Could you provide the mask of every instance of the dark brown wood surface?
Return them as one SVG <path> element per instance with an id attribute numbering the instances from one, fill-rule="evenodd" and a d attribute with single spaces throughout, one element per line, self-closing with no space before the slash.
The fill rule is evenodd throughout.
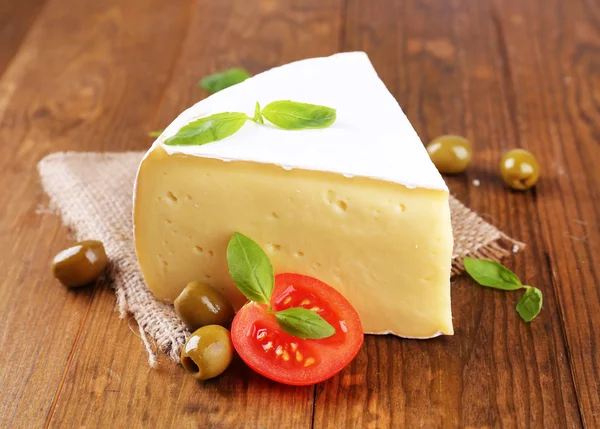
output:
<path id="1" fill-rule="evenodd" d="M 0 0 L 0 246 L 0 427 L 24 428 L 47 427 L 164 427 L 273 428 L 416 427 L 599 428 L 600 420 L 600 3 L 594 0 L 97 0 Z M 471 138 L 477 148 L 473 167 L 464 175 L 446 178 L 454 194 L 505 232 L 528 243 L 528 249 L 505 261 L 525 282 L 544 290 L 544 309 L 530 325 L 521 321 L 514 309 L 519 294 L 486 290 L 464 276 L 453 281 L 452 294 L 456 335 L 427 341 L 368 336 L 356 360 L 336 377 L 315 387 L 295 388 L 278 385 L 255 374 L 237 359 L 225 375 L 201 385 L 163 357 L 158 370 L 150 370 L 134 322 L 117 318 L 114 293 L 105 285 L 70 293 L 53 280 L 47 265 L 54 254 L 71 241 L 59 218 L 39 210 L 47 201 L 40 188 L 35 165 L 44 155 L 61 150 L 94 151 L 142 150 L 151 144 L 145 133 L 165 126 L 182 110 L 207 95 L 195 84 L 203 75 L 232 66 L 243 66 L 254 73 L 298 59 L 352 50 L 365 50 L 425 142 L 440 134 L 457 133 Z M 520 194 L 503 188 L 496 169 L 503 151 L 520 146 L 536 153 L 544 169 L 536 190 Z"/>

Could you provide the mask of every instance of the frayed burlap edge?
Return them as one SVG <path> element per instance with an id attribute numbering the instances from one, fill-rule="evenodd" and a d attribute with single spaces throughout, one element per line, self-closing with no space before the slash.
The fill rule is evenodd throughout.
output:
<path id="1" fill-rule="evenodd" d="M 112 154 L 66 152 L 49 155 L 39 162 L 38 167 L 43 188 L 49 197 L 49 207 L 61 217 L 63 222 L 72 232 L 75 240 L 98 239 L 103 242 L 110 261 L 108 275 L 115 290 L 120 317 L 124 318 L 130 313 L 138 324 L 140 336 L 148 353 L 150 367 L 156 367 L 159 350 L 175 362 L 179 361 L 180 351 L 189 333 L 183 324 L 177 317 L 172 306 L 157 301 L 145 285 L 137 263 L 132 237 L 131 204 L 132 184 L 143 153 L 135 152 Z"/>
<path id="2" fill-rule="evenodd" d="M 460 274 L 464 271 L 464 266 L 463 261 L 465 257 L 469 257 L 499 261 L 510 254 L 519 252 L 525 248 L 525 244 L 509 237 L 474 212 L 469 209 L 454 197 L 450 195 L 450 204 L 453 234 L 454 238 L 454 245 L 452 261 L 452 276 Z"/>
<path id="3" fill-rule="evenodd" d="M 189 331 L 177 317 L 172 306 L 157 301 L 145 285 L 138 265 L 133 243 L 131 214 L 133 185 L 137 168 L 143 156 L 143 152 L 103 153 L 87 153 L 65 152 L 48 155 L 37 164 L 44 191 L 48 194 L 50 209 L 61 217 L 63 222 L 73 233 L 75 240 L 97 239 L 103 242 L 111 262 L 107 277 L 115 290 L 120 317 L 125 318 L 129 313 L 137 321 L 141 339 L 148 353 L 150 367 L 156 367 L 158 360 L 158 351 L 165 353 L 173 362 L 178 362 L 181 348 L 189 335 Z M 464 270 L 463 258 L 468 256 L 499 261 L 505 256 L 523 249 L 524 244 L 507 236 L 451 196 L 450 203 L 455 244 L 452 265 L 452 276 L 459 274 Z"/>

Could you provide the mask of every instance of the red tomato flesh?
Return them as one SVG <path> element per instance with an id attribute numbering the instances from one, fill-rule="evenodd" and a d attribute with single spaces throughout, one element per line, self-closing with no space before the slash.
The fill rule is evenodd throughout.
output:
<path id="1" fill-rule="evenodd" d="M 276 312 L 293 307 L 302 307 L 316 312 L 336 329 L 336 333 L 330 337 L 318 340 L 302 339 L 288 334 L 279 327 L 274 315 L 267 313 L 267 305 L 250 302 L 240 309 L 233 320 L 231 331 L 234 348 L 247 365 L 259 373 L 273 380 L 290 385 L 309 385 L 318 383 L 332 377 L 351 362 L 362 345 L 364 334 L 358 313 L 342 295 L 330 286 L 314 278 L 297 274 L 280 274 L 275 277 L 275 286 L 271 301 L 272 311 Z"/>

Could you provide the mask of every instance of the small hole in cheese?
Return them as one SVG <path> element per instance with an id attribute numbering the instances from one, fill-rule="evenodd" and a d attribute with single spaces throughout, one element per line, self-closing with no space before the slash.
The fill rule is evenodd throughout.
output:
<path id="1" fill-rule="evenodd" d="M 192 200 L 192 196 L 190 194 L 186 194 L 185 197 L 185 198 L 187 201 L 191 201 Z"/>
<path id="2" fill-rule="evenodd" d="M 167 192 L 166 196 L 169 202 L 170 201 L 172 203 L 177 203 L 178 200 L 176 196 L 170 191 L 168 192 Z"/>
<path id="3" fill-rule="evenodd" d="M 401 212 L 405 212 L 406 210 L 406 206 L 403 204 L 398 204 L 397 209 Z"/>
<path id="4" fill-rule="evenodd" d="M 279 216 L 276 212 L 272 212 L 272 214 L 271 214 L 273 218 L 278 219 L 279 217 Z"/>
<path id="5" fill-rule="evenodd" d="M 336 206 L 342 211 L 346 211 L 347 209 L 347 203 L 343 201 L 340 200 L 336 202 Z"/>
<path id="6" fill-rule="evenodd" d="M 209 250 L 208 253 L 210 256 L 214 256 L 214 252 L 211 250 Z"/>
<path id="7" fill-rule="evenodd" d="M 211 279 L 211 276 L 207 274 L 205 276 L 206 279 Z"/>
<path id="8" fill-rule="evenodd" d="M 304 256 L 304 252 L 300 251 L 298 251 L 295 255 L 298 257 L 302 257 Z"/>
<path id="9" fill-rule="evenodd" d="M 267 243 L 266 247 L 269 252 L 273 253 L 281 250 L 281 245 L 277 244 L 269 243 Z"/>
<path id="10" fill-rule="evenodd" d="M 202 253 L 204 249 L 202 247 L 195 245 L 194 247 L 194 251 L 197 253 Z"/>

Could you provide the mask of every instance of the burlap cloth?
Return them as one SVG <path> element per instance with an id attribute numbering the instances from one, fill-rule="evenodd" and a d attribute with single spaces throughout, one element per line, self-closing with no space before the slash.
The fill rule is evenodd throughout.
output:
<path id="1" fill-rule="evenodd" d="M 131 314 L 137 322 L 142 340 L 149 354 L 149 365 L 156 366 L 159 349 L 175 362 L 179 361 L 180 351 L 189 333 L 174 311 L 174 307 L 157 301 L 146 287 L 137 263 L 132 234 L 132 191 L 137 168 L 143 156 L 143 152 L 107 153 L 83 153 L 67 152 L 49 155 L 39 162 L 38 167 L 42 184 L 50 199 L 50 208 L 60 215 L 65 225 L 71 229 L 76 240 L 91 239 L 101 240 L 104 244 L 111 263 L 108 274 L 108 278 L 115 290 L 121 318 Z M 459 274 L 463 269 L 462 261 L 465 256 L 498 260 L 510 253 L 522 249 L 524 244 L 510 238 L 467 208 L 451 195 L 450 203 L 455 244 L 453 257 L 452 274 Z"/>

